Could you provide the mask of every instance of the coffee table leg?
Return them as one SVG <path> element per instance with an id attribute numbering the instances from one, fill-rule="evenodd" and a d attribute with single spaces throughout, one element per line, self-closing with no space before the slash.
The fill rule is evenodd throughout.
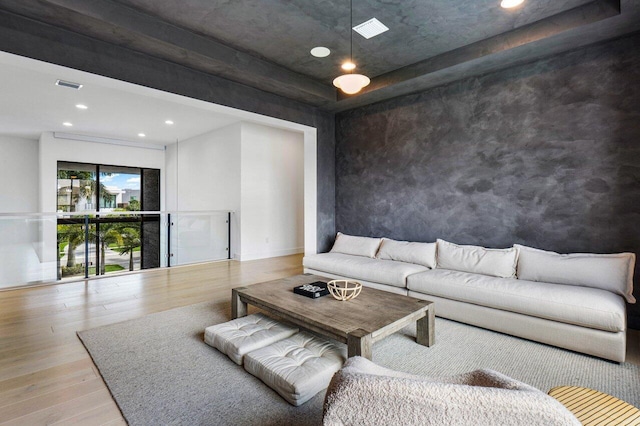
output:
<path id="1" fill-rule="evenodd" d="M 348 334 L 347 339 L 348 353 L 348 357 L 361 356 L 371 360 L 372 356 L 372 349 L 371 336 L 372 335 L 361 329 L 358 329 Z"/>
<path id="2" fill-rule="evenodd" d="M 241 317 L 247 316 L 248 312 L 248 308 L 247 303 L 242 301 L 237 291 L 245 288 L 243 287 L 240 288 L 236 288 L 232 289 L 232 315 L 234 319 Z"/>
<path id="3" fill-rule="evenodd" d="M 417 320 L 417 328 L 416 343 L 429 347 L 435 344 L 435 310 L 432 304 L 426 313 L 424 317 Z"/>

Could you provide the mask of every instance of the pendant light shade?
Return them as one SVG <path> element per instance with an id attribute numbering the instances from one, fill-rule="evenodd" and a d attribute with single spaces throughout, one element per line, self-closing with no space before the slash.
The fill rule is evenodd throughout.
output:
<path id="1" fill-rule="evenodd" d="M 340 89 L 344 92 L 348 94 L 354 94 L 360 91 L 363 87 L 367 86 L 370 82 L 369 78 L 363 75 L 359 74 L 345 74 L 334 79 L 333 82 L 334 86 Z"/>
<path id="2" fill-rule="evenodd" d="M 366 76 L 361 74 L 353 74 L 353 70 L 356 66 L 353 61 L 353 0 L 350 0 L 350 60 L 342 65 L 343 69 L 350 72 L 347 74 L 341 75 L 333 80 L 333 85 L 347 94 L 355 94 L 370 83 L 370 79 Z"/>

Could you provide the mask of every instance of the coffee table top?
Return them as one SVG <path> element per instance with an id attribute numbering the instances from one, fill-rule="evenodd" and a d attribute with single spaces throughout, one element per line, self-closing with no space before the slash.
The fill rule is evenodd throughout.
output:
<path id="1" fill-rule="evenodd" d="M 327 333 L 338 340 L 345 342 L 348 334 L 359 329 L 371 334 L 374 341 L 387 335 L 385 328 L 401 320 L 423 317 L 432 302 L 375 289 L 365 286 L 358 297 L 349 301 L 339 301 L 329 295 L 314 299 L 293 293 L 293 287 L 318 281 L 327 282 L 331 279 L 310 274 L 305 274 L 234 289 L 238 296 L 246 302 L 276 314 L 283 314 L 287 317 L 299 320 L 311 329 Z"/>

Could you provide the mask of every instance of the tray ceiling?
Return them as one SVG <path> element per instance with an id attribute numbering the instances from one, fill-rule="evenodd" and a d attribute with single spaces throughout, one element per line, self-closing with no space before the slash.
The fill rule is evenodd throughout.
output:
<path id="1" fill-rule="evenodd" d="M 331 82 L 340 72 L 339 65 L 349 56 L 349 0 L 216 0 L 105 0 L 101 1 L 43 0 L 36 2 L 20 2 L 0 0 L 0 10 L 25 16 L 261 89 L 332 111 L 339 111 L 418 91 L 467 77 L 526 62 L 640 30 L 640 3 L 636 0 L 526 0 L 522 6 L 511 10 L 501 8 L 498 0 L 353 0 L 353 25 L 374 17 L 389 27 L 389 31 L 368 40 L 353 32 L 354 61 L 358 64 L 358 71 L 372 78 L 372 83 L 359 94 L 347 97 L 336 91 Z M 308 52 L 315 46 L 327 46 L 332 52 L 328 58 L 315 58 Z"/>
<path id="2" fill-rule="evenodd" d="M 340 65 L 349 55 L 349 1 L 285 0 L 241 0 L 212 2 L 208 0 L 191 0 L 187 2 L 165 2 L 153 0 L 119 0 L 119 2 L 156 16 L 165 21 L 219 40 L 237 49 L 276 63 L 329 84 L 338 74 Z M 530 0 L 517 10 L 501 9 L 499 0 L 406 0 L 400 1 L 354 0 L 353 20 L 354 26 L 375 17 L 391 29 L 387 32 L 368 40 L 354 32 L 354 58 L 359 70 L 371 78 L 483 39 L 491 37 L 590 2 L 592 0 Z M 327 58 L 314 58 L 308 52 L 315 46 L 327 46 L 333 53 Z"/>

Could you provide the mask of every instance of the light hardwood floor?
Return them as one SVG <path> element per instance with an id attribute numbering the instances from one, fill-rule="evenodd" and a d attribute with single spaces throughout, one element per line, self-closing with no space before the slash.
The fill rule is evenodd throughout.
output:
<path id="1" fill-rule="evenodd" d="M 0 292 L 0 425 L 76 424 L 83 425 L 126 424 L 85 349 L 76 335 L 76 331 L 119 322 L 156 312 L 209 300 L 230 300 L 232 288 L 302 273 L 301 254 L 279 258 L 245 262 L 227 261 L 191 266 L 186 266 L 64 284 Z"/>
<path id="2" fill-rule="evenodd" d="M 298 274 L 302 272 L 301 255 L 246 262 L 229 261 L 182 267 L 34 288 L 0 292 L 0 425 L 76 424 L 85 425 L 109 425 L 125 423 L 94 365 L 76 335 L 76 331 L 118 322 L 173 308 L 211 300 L 231 299 L 231 288 Z M 640 365 L 640 332 L 631 330 L 627 360 Z"/>

